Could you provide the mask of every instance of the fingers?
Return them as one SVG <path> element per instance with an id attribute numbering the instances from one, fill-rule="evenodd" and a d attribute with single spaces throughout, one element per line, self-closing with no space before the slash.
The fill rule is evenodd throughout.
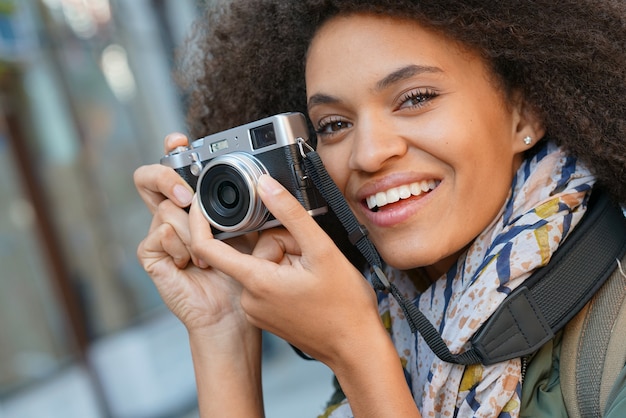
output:
<path id="1" fill-rule="evenodd" d="M 257 245 L 252 256 L 241 253 L 224 242 L 207 238 L 212 236 L 210 225 L 201 214 L 196 201 L 193 202 L 189 213 L 190 219 L 192 243 L 192 253 L 197 254 L 203 261 L 230 276 L 235 278 L 247 287 L 257 278 L 270 275 L 276 272 L 277 262 L 286 263 L 290 260 L 285 255 L 304 255 L 302 260 L 310 260 L 309 265 L 322 258 L 336 247 L 333 242 L 321 229 L 296 198 L 271 177 L 264 175 L 259 178 L 258 191 L 266 206 L 290 233 L 282 233 L 274 231 L 261 234 L 262 245 Z"/>
<path id="2" fill-rule="evenodd" d="M 142 263 L 142 267 L 152 276 L 155 272 L 154 266 L 168 258 L 178 269 L 184 269 L 188 264 L 191 258 L 189 252 L 171 224 L 164 223 L 155 228 L 139 245 L 137 253 L 139 259 Z"/>
<path id="3" fill-rule="evenodd" d="M 186 212 L 177 206 L 171 200 L 165 200 L 159 204 L 153 217 L 148 236 L 157 241 L 162 251 L 168 254 L 178 268 L 184 268 L 190 260 L 194 260 L 194 264 L 199 265 L 198 260 L 192 257 L 191 250 L 191 236 L 189 230 L 188 217 Z"/>
<path id="4" fill-rule="evenodd" d="M 209 265 L 219 270 L 227 275 L 235 278 L 243 283 L 249 278 L 259 275 L 260 269 L 267 268 L 263 260 L 239 251 L 230 244 L 217 239 L 214 239 L 209 222 L 204 218 L 198 205 L 197 199 L 193 199 L 189 214 L 189 219 L 191 242 L 191 252 L 197 256 L 203 265 Z M 254 236 L 249 239 L 254 240 Z"/>
<path id="5" fill-rule="evenodd" d="M 247 254 L 251 254 L 257 243 L 260 235 L 258 231 L 250 233 L 225 240 L 227 244 L 241 252 Z"/>
<path id="6" fill-rule="evenodd" d="M 190 205 L 194 192 L 190 186 L 171 168 L 158 164 L 153 164 L 140 167 L 135 171 L 133 176 L 134 182 L 140 196 L 152 214 L 156 212 L 158 205 L 163 201 L 167 199 L 171 199 L 180 207 L 186 207 Z M 167 153 L 179 146 L 183 146 L 188 144 L 188 140 L 183 134 L 177 133 L 172 133 L 167 136 L 164 142 L 165 152 Z"/>
<path id="7" fill-rule="evenodd" d="M 191 202 L 194 193 L 192 189 L 173 169 L 157 164 L 139 167 L 134 174 L 134 182 L 140 196 L 152 214 L 154 214 L 159 204 L 166 199 L 171 199 L 180 207 L 187 207 Z"/>
<path id="8" fill-rule="evenodd" d="M 277 263 L 284 262 L 285 254 L 301 255 L 300 248 L 288 231 L 283 228 L 274 228 L 271 230 L 265 231 L 260 237 L 252 253 L 253 256 Z"/>
<path id="9" fill-rule="evenodd" d="M 165 154 L 167 154 L 178 147 L 183 146 L 188 146 L 189 142 L 188 138 L 182 133 L 175 132 L 167 135 L 164 142 L 164 148 Z"/>
<path id="10" fill-rule="evenodd" d="M 309 253 L 318 254 L 326 249 L 336 247 L 331 239 L 323 232 L 319 226 L 296 198 L 283 187 L 279 182 L 267 175 L 262 175 L 259 179 L 257 189 L 265 205 L 268 209 L 281 223 L 291 234 L 300 247 L 303 254 Z"/>

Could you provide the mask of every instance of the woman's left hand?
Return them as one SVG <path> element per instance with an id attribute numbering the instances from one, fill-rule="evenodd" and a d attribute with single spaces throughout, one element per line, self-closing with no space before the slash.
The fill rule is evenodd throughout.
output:
<path id="1" fill-rule="evenodd" d="M 348 261 L 328 236 L 295 198 L 277 182 L 265 174 L 259 180 L 257 189 L 268 210 L 286 227 L 262 231 L 252 255 L 244 254 L 218 240 L 205 238 L 211 236 L 209 225 L 200 214 L 196 203 L 190 214 L 193 253 L 242 284 L 241 305 L 250 323 L 274 333 L 331 368 L 335 374 L 350 404 L 354 417 L 421 417 L 406 382 L 400 359 L 379 316 L 375 293 L 359 271 Z"/>
<path id="2" fill-rule="evenodd" d="M 192 250 L 204 261 L 232 277 L 243 285 L 241 304 L 251 323 L 281 337 L 332 368 L 335 363 L 352 362 L 346 358 L 358 352 L 356 344 L 367 344 L 368 338 L 379 338 L 385 334 L 378 312 L 375 293 L 363 276 L 344 256 L 328 236 L 295 198 L 275 180 L 265 175 L 259 180 L 258 191 L 267 208 L 286 227 L 262 231 L 252 255 L 244 254 L 218 240 L 204 238 L 209 235 L 209 225 L 199 212 L 198 207 L 192 207 L 191 215 Z"/>

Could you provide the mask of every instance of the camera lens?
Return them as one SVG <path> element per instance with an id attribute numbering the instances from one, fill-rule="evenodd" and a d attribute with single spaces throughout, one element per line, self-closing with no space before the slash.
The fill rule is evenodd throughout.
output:
<path id="1" fill-rule="evenodd" d="M 256 191 L 256 186 L 259 176 L 267 171 L 261 163 L 251 155 L 240 152 L 235 152 L 215 158 L 208 163 L 198 181 L 198 192 L 202 211 L 213 227 L 225 232 L 246 231 L 253 230 L 265 223 L 269 214 Z"/>
<path id="2" fill-rule="evenodd" d="M 236 207 L 239 201 L 239 192 L 235 184 L 229 181 L 224 181 L 218 188 L 218 194 L 217 192 L 218 199 L 221 205 L 227 208 L 231 209 Z"/>

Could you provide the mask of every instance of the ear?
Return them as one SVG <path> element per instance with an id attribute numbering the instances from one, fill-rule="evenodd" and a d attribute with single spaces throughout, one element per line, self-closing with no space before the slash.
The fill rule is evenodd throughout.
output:
<path id="1" fill-rule="evenodd" d="M 538 115 L 537 111 L 525 101 L 520 91 L 513 95 L 512 105 L 513 122 L 512 131 L 513 149 L 515 153 L 522 153 L 531 148 L 541 140 L 545 134 L 545 127 L 543 122 Z"/>

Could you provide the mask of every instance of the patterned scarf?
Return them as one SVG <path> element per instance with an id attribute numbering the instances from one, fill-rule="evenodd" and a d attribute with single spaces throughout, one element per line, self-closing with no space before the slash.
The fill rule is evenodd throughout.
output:
<path id="1" fill-rule="evenodd" d="M 587 169 L 550 141 L 538 147 L 534 154 L 525 160 L 515 176 L 510 195 L 496 220 L 479 235 L 467 251 L 447 273 L 420 294 L 405 273 L 388 267 L 386 274 L 407 297 L 413 301 L 439 331 L 453 354 L 465 351 L 472 336 L 496 309 L 505 297 L 531 275 L 534 270 L 547 264 L 554 252 L 580 220 L 585 211 L 589 195 L 595 181 Z M 391 296 L 380 294 L 379 299 L 379 311 L 390 333 L 405 370 L 407 380 L 422 415 L 432 417 L 517 417 L 520 412 L 521 384 L 521 360 L 515 359 L 488 366 L 478 365 L 464 366 L 447 363 L 437 358 L 421 336 L 412 334 L 399 305 Z M 325 412 L 327 417 L 334 418 L 353 417 L 346 400 L 341 404 L 335 405 Z"/>

